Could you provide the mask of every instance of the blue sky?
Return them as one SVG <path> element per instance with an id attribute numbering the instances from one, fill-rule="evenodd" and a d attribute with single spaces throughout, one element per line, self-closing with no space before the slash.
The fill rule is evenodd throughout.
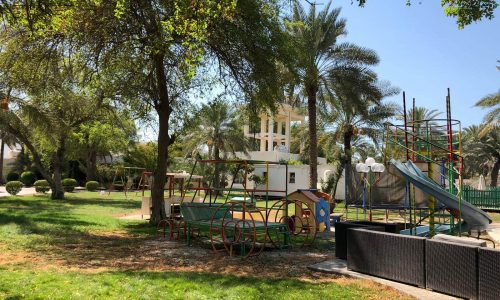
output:
<path id="1" fill-rule="evenodd" d="M 500 72 L 496 68 L 500 59 L 500 8 L 496 12 L 497 17 L 491 21 L 486 20 L 467 26 L 464 30 L 459 30 L 454 19 L 445 16 L 438 0 L 413 1 L 413 5 L 408 7 L 405 0 L 368 0 L 364 9 L 351 4 L 351 0 L 339 0 L 333 2 L 332 7 L 343 7 L 341 16 L 347 20 L 348 36 L 343 40 L 376 50 L 380 57 L 380 64 L 375 68 L 381 79 L 390 81 L 394 85 L 406 91 L 407 99 L 415 97 L 417 105 L 445 111 L 445 102 L 446 88 L 451 88 L 451 101 L 452 117 L 461 120 L 464 126 L 480 123 L 486 111 L 474 107 L 474 103 L 484 96 L 500 90 Z M 389 99 L 402 104 L 402 94 Z M 325 4 L 329 1 L 316 0 L 317 2 Z M 325 5 L 320 5 L 317 9 L 323 9 Z"/>

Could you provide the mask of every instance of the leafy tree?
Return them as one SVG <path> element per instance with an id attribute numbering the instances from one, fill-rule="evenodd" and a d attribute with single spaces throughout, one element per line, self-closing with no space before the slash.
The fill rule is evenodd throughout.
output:
<path id="1" fill-rule="evenodd" d="M 191 100 L 186 96 L 192 87 L 197 70 L 210 65 L 236 84 L 236 88 L 249 95 L 249 99 L 265 106 L 272 106 L 279 95 L 281 85 L 277 74 L 276 61 L 287 61 L 287 57 L 283 55 L 289 47 L 283 47 L 287 42 L 279 21 L 279 4 L 273 1 L 255 0 L 242 1 L 230 0 L 215 1 L 211 0 L 201 0 L 194 3 L 182 0 L 164 1 L 145 1 L 135 0 L 71 1 L 64 5 L 55 1 L 14 1 L 2 2 L 0 12 L 5 14 L 8 22 L 35 34 L 56 37 L 64 36 L 73 39 L 73 46 L 81 51 L 93 73 L 107 80 L 106 88 L 115 88 L 121 99 L 143 116 L 153 111 L 158 122 L 158 152 L 154 172 L 155 180 L 152 189 L 153 208 L 151 222 L 155 223 L 164 218 L 163 199 L 170 145 L 175 141 L 175 114 L 182 112 L 182 105 Z"/>
<path id="2" fill-rule="evenodd" d="M 374 52 L 348 43 L 338 43 L 339 38 L 346 35 L 346 23 L 344 19 L 339 18 L 340 8 L 330 10 L 330 1 L 323 10 L 316 14 L 316 6 L 312 4 L 306 13 L 299 2 L 294 2 L 293 13 L 288 27 L 295 41 L 294 49 L 297 49 L 298 63 L 297 71 L 300 82 L 302 93 L 307 98 L 309 135 L 310 145 L 309 149 L 310 183 L 310 188 L 316 188 L 317 182 L 317 105 L 318 99 L 322 101 L 328 89 L 328 81 L 330 77 L 336 76 L 336 72 L 345 68 L 355 68 L 361 65 L 378 63 L 378 57 Z"/>
<path id="3" fill-rule="evenodd" d="M 463 153 L 465 161 L 466 173 L 472 176 L 478 174 L 486 175 L 490 174 L 491 177 L 490 186 L 495 188 L 498 184 L 498 176 L 500 168 L 500 128 L 497 126 L 490 130 L 484 131 L 485 124 L 481 125 L 474 125 L 467 127 L 464 131 L 463 141 L 464 145 Z"/>
<path id="4" fill-rule="evenodd" d="M 6 132 L 12 135 L 29 150 L 35 165 L 43 177 L 49 182 L 52 192 L 51 199 L 61 199 L 65 196 L 61 180 L 67 144 L 71 132 L 82 124 L 92 119 L 103 106 L 103 95 L 90 88 L 82 86 L 82 78 L 86 69 L 81 66 L 77 55 L 72 52 L 69 42 L 61 37 L 57 38 L 42 36 L 31 36 L 21 29 L 8 28 L 2 31 L 1 39 L 4 46 L 0 54 L 0 74 L 2 81 L 8 84 L 17 97 L 9 99 L 12 103 L 12 111 L 0 111 L 0 123 Z"/>
<path id="5" fill-rule="evenodd" d="M 140 143 L 136 144 L 129 148 L 126 155 L 124 157 L 124 164 L 131 166 L 142 167 L 149 171 L 155 169 L 156 164 L 156 160 L 158 148 L 157 144 L 154 142 L 149 142 L 145 143 Z"/>
<path id="6" fill-rule="evenodd" d="M 99 120 L 94 120 L 82 124 L 72 132 L 69 138 L 68 147 L 68 157 L 79 160 L 84 162 L 87 182 L 88 181 L 97 179 L 97 158 L 115 153 L 125 153 L 129 145 L 133 140 L 136 134 L 136 130 L 134 122 L 124 113 L 118 113 L 112 110 L 108 110 L 95 117 Z"/>

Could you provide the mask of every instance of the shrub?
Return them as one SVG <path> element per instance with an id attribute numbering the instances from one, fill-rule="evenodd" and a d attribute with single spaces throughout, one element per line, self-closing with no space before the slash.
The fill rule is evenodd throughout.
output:
<path id="1" fill-rule="evenodd" d="M 20 177 L 18 173 L 14 172 L 11 172 L 7 174 L 6 178 L 7 182 L 14 181 L 18 181 Z"/>
<path id="2" fill-rule="evenodd" d="M 97 166 L 97 173 L 98 177 L 103 185 L 105 185 L 105 186 L 111 183 L 115 174 L 115 169 L 108 165 L 102 164 Z"/>
<path id="3" fill-rule="evenodd" d="M 13 195 L 17 195 L 22 189 L 23 185 L 23 183 L 19 181 L 11 181 L 6 184 L 6 190 L 9 194 Z"/>
<path id="4" fill-rule="evenodd" d="M 67 178 L 62 180 L 62 184 L 65 192 L 73 192 L 76 186 L 77 186 L 77 182 L 75 179 L 69 178 Z"/>
<path id="5" fill-rule="evenodd" d="M 34 173 L 30 171 L 26 171 L 22 173 L 20 177 L 20 180 L 24 185 L 29 187 L 33 185 L 36 180 L 36 177 Z"/>
<path id="6" fill-rule="evenodd" d="M 37 193 L 45 193 L 49 191 L 50 189 L 49 183 L 45 180 L 39 180 L 34 183 L 35 189 Z"/>
<path id="7" fill-rule="evenodd" d="M 88 191 L 96 191 L 99 187 L 99 183 L 95 181 L 88 181 L 85 186 Z"/>

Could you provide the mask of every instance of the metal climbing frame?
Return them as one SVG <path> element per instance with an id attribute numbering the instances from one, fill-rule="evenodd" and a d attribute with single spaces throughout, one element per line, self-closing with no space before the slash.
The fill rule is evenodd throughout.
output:
<path id="1" fill-rule="evenodd" d="M 431 236 L 435 234 L 436 225 L 442 223 L 436 218 L 444 218 L 452 231 L 455 226 L 460 235 L 461 229 L 461 202 L 463 198 L 462 187 L 462 180 L 463 166 L 461 122 L 451 118 L 450 96 L 449 88 L 446 98 L 446 119 L 415 120 L 415 99 L 413 99 L 413 115 L 409 121 L 406 112 L 406 97 L 403 91 L 403 99 L 404 113 L 403 117 L 404 123 L 399 125 L 387 123 L 384 137 L 385 141 L 384 158 L 391 157 L 395 159 L 410 160 L 420 165 L 426 174 L 442 187 L 460 199 L 458 211 L 449 211 L 447 219 L 443 208 L 437 206 L 434 198 L 423 194 L 418 194 L 414 187 L 408 184 L 406 190 L 407 194 L 410 223 L 414 228 L 427 219 L 429 224 Z M 416 197 L 427 197 L 428 213 L 423 219 L 417 220 Z"/>

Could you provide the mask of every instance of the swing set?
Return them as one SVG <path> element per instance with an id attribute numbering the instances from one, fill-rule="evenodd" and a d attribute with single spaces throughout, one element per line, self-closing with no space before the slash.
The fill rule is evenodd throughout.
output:
<path id="1" fill-rule="evenodd" d="M 123 191 L 127 198 L 127 192 L 134 190 L 136 191 L 140 185 L 134 185 L 134 178 L 142 178 L 143 174 L 147 169 L 140 167 L 128 167 L 120 166 L 115 168 L 115 171 L 112 182 L 109 185 L 108 191 L 108 195 L 110 195 L 112 191 L 116 190 Z"/>

